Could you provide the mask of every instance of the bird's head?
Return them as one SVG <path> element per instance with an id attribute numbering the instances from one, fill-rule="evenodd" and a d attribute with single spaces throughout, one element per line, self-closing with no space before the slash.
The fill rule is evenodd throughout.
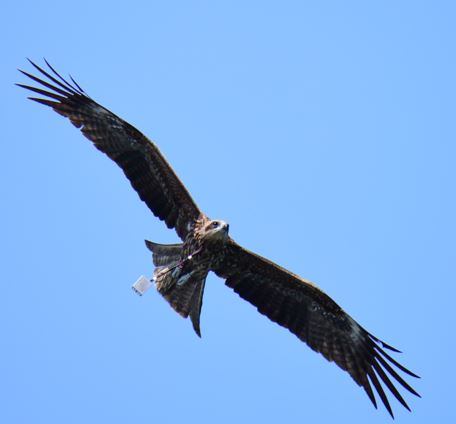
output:
<path id="1" fill-rule="evenodd" d="M 204 227 L 204 238 L 209 241 L 226 241 L 228 238 L 229 224 L 224 221 L 220 220 L 209 220 Z"/>

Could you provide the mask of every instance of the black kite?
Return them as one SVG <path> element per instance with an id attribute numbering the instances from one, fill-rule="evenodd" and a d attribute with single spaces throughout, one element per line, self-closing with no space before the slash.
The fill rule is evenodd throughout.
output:
<path id="1" fill-rule="evenodd" d="M 325 293 L 312 283 L 241 247 L 228 236 L 229 225 L 221 220 L 211 220 L 201 211 L 154 143 L 135 128 L 90 98 L 72 78 L 70 82 L 61 77 L 48 63 L 49 72 L 30 62 L 48 81 L 26 72 L 20 71 L 46 89 L 21 84 L 17 84 L 42 96 L 30 98 L 47 106 L 70 120 L 95 146 L 119 165 L 141 198 L 155 215 L 176 231 L 183 244 L 164 245 L 146 241 L 147 247 L 152 251 L 155 268 L 154 279 L 157 289 L 181 316 L 190 317 L 196 333 L 200 335 L 199 321 L 205 282 L 208 272 L 212 271 L 225 280 L 226 284 L 270 319 L 289 330 L 313 349 L 349 373 L 356 383 L 363 388 L 376 408 L 375 390 L 392 417 L 393 412 L 380 380 L 406 409 L 410 409 L 390 378 L 415 395 L 420 396 L 398 373 L 393 366 L 410 376 L 418 377 L 391 357 L 385 350 L 397 351 L 365 330 Z"/>

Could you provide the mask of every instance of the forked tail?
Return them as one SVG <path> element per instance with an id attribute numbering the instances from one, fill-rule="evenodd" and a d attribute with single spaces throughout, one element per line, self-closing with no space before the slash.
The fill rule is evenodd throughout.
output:
<path id="1" fill-rule="evenodd" d="M 154 281 L 157 289 L 161 295 L 165 298 L 175 311 L 185 318 L 190 317 L 195 331 L 199 337 L 201 337 L 200 326 L 200 316 L 206 276 L 192 271 L 183 266 L 185 262 L 182 258 L 182 252 L 183 244 L 172 244 L 168 245 L 155 243 L 146 240 L 146 245 L 153 255 L 153 262 L 156 267 L 154 271 Z"/>

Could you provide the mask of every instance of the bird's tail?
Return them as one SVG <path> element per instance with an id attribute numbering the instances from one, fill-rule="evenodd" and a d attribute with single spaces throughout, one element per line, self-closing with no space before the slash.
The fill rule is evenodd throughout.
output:
<path id="1" fill-rule="evenodd" d="M 200 318 L 206 275 L 200 275 L 186 269 L 184 274 L 183 271 L 182 252 L 183 244 L 172 244 L 168 245 L 151 242 L 146 240 L 146 245 L 153 255 L 153 262 L 156 267 L 154 271 L 154 279 L 156 287 L 160 294 L 165 298 L 175 311 L 185 318 L 190 317 L 195 331 L 199 337 L 201 337 L 200 326 Z"/>

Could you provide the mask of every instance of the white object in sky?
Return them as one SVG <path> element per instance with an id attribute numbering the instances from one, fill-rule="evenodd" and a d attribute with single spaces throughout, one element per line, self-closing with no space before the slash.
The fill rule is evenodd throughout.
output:
<path id="1" fill-rule="evenodd" d="M 146 277 L 143 275 L 141 275 L 132 286 L 132 288 L 138 295 L 142 296 L 152 285 L 151 281 Z"/>

